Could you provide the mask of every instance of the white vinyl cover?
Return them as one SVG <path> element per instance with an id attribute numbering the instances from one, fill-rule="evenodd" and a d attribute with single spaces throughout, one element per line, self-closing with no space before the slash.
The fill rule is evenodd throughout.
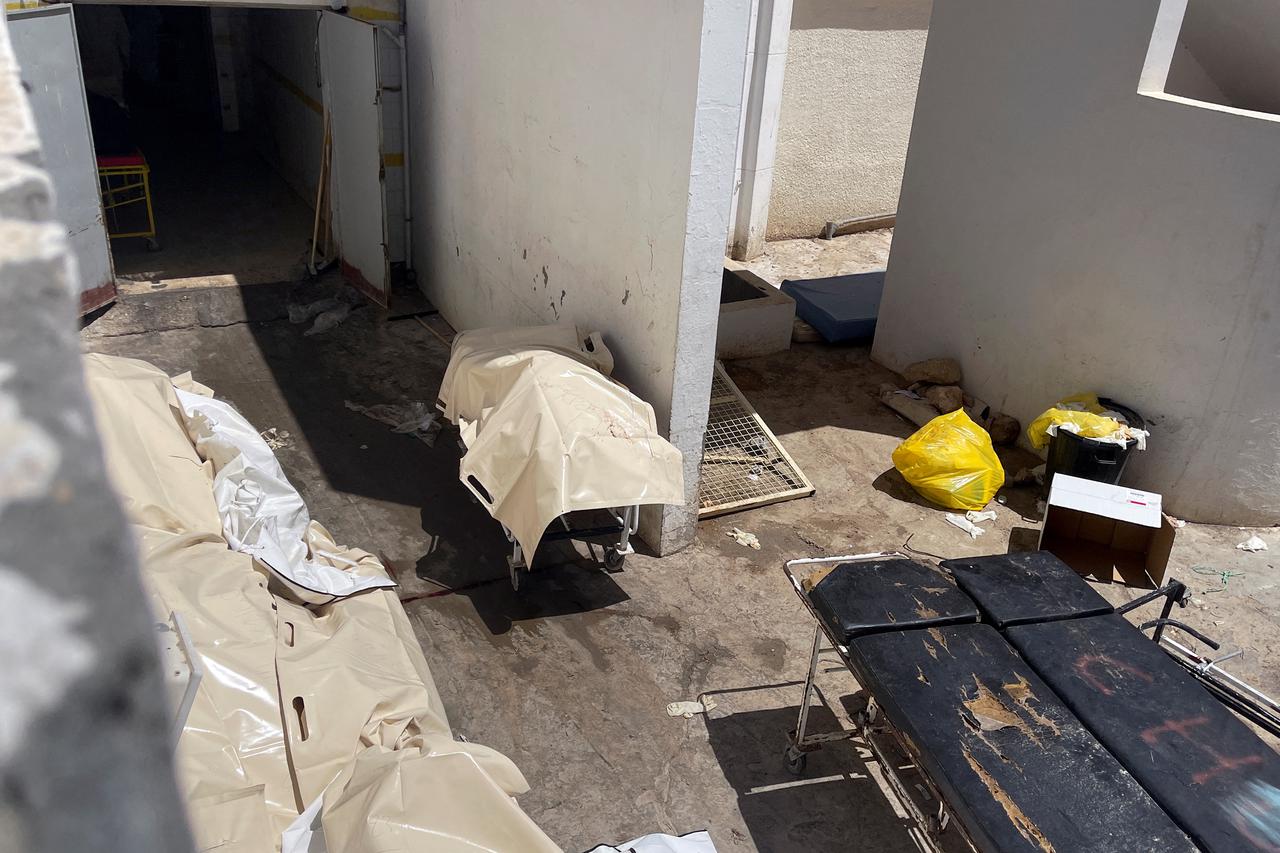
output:
<path id="1" fill-rule="evenodd" d="M 533 327 L 471 330 L 457 335 L 438 399 L 447 418 L 459 426 L 467 451 L 460 463 L 460 478 L 490 512 L 514 534 L 529 565 L 545 530 L 558 516 L 571 511 L 650 504 L 682 504 L 685 499 L 680 451 L 659 435 L 653 408 L 610 377 L 614 359 L 599 334 L 585 335 L 569 324 Z"/>
<path id="2" fill-rule="evenodd" d="M 616 846 L 601 845 L 593 849 L 587 853 L 716 853 L 716 849 L 707 831 L 698 831 L 681 836 L 673 836 L 665 834 L 650 834 Z"/>
<path id="3" fill-rule="evenodd" d="M 214 495 L 219 476 L 240 458 L 231 444 L 215 447 L 206 424 L 191 438 L 178 392 L 208 393 L 185 375 L 172 379 L 154 366 L 137 360 L 91 355 L 85 357 L 86 378 L 110 478 L 122 498 L 138 547 L 144 585 L 155 614 L 180 613 L 205 671 L 177 746 L 177 778 L 199 851 L 226 853 L 464 853 L 519 851 L 550 853 L 558 849 L 520 809 L 514 798 L 529 788 L 519 769 L 508 758 L 485 746 L 455 741 L 422 649 L 394 590 L 376 587 L 320 605 L 298 603 L 293 593 L 275 594 L 265 564 L 253 553 L 232 548 Z M 390 584 L 382 564 L 368 552 L 339 545 L 313 519 L 306 526 L 308 547 L 334 555 L 335 563 Z M 275 528 L 296 530 L 306 510 L 294 507 Z M 275 470 L 263 459 L 255 460 L 261 470 Z M 245 421 L 236 428 L 257 435 Z M 292 542 L 271 547 L 299 550 Z"/>
<path id="4" fill-rule="evenodd" d="M 214 494 L 223 525 L 223 533 L 232 548 L 250 554 L 270 568 L 300 601 L 318 605 L 372 588 L 396 585 L 381 573 L 365 574 L 358 565 L 338 568 L 342 560 L 315 541 L 308 511 L 299 493 L 292 487 L 270 448 L 253 426 L 228 403 L 179 388 L 174 388 L 187 432 L 201 458 L 211 463 L 214 471 Z"/>

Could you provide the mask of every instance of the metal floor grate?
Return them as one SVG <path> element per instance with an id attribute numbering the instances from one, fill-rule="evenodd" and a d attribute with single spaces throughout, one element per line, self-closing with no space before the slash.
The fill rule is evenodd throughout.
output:
<path id="1" fill-rule="evenodd" d="M 703 518 L 748 508 L 811 495 L 816 491 L 760 417 L 726 374 L 721 364 L 716 362 L 713 380 L 708 423 L 700 469 L 699 502 L 699 517 Z"/>

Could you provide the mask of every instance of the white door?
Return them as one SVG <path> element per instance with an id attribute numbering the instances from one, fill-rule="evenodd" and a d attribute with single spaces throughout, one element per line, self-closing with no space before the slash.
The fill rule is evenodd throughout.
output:
<path id="1" fill-rule="evenodd" d="M 336 13 L 323 11 L 320 26 L 321 75 L 324 105 L 330 117 L 331 143 L 330 208 L 341 267 L 346 278 L 381 305 L 387 305 L 390 285 L 383 164 L 382 124 L 376 27 Z"/>
<path id="2" fill-rule="evenodd" d="M 70 246 L 77 262 L 81 313 L 85 314 L 114 300 L 116 288 L 109 245 L 103 215 L 97 170 L 71 5 L 8 11 L 8 29 L 40 137 L 44 169 L 50 174 L 55 192 L 56 215 L 67 227 Z"/>

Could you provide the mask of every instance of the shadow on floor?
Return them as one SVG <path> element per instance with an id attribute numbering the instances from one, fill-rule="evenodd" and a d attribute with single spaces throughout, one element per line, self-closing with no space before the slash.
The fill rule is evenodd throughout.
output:
<path id="1" fill-rule="evenodd" d="M 798 706 L 707 715 L 708 738 L 727 781 L 738 795 L 738 807 L 756 848 L 763 853 L 799 851 L 916 851 L 908 833 L 909 823 L 896 815 L 852 741 L 837 741 L 809 754 L 805 771 L 799 778 L 787 771 L 784 756 L 789 734 L 796 725 Z M 809 714 L 810 732 L 834 731 L 839 727 L 835 716 L 827 707 L 815 706 Z"/>
<path id="2" fill-rule="evenodd" d="M 898 375 L 870 361 L 870 347 L 865 344 L 793 344 L 790 350 L 760 357 L 726 362 L 726 370 L 731 378 L 776 435 L 783 437 L 789 433 L 827 426 L 906 438 L 916 429 L 877 400 L 879 384 L 887 382 L 901 384 Z"/>
<path id="3" fill-rule="evenodd" d="M 312 228 L 312 210 L 241 134 L 212 133 L 199 136 L 172 133 L 150 135 L 143 144 L 149 166 L 159 251 L 149 251 L 141 237 L 112 240 L 112 255 L 117 276 L 125 281 L 148 282 L 156 286 L 180 284 L 248 285 L 297 280 L 303 277 Z"/>

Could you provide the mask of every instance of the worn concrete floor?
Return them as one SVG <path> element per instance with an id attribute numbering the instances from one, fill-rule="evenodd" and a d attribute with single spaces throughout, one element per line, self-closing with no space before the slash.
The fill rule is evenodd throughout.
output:
<path id="1" fill-rule="evenodd" d="M 775 286 L 779 286 L 784 279 L 803 279 L 829 277 L 885 269 L 893 236 L 893 228 L 840 236 L 829 240 L 814 238 L 795 239 L 767 242 L 761 255 L 748 262 L 726 261 L 727 266 L 751 270 Z"/>
<path id="2" fill-rule="evenodd" d="M 118 279 L 126 293 L 173 287 L 249 285 L 302 279 L 312 230 L 312 210 L 265 161 L 244 134 L 191 134 L 180 137 L 156 136 L 147 147 L 160 251 L 149 251 L 141 237 L 112 240 L 113 260 Z"/>
<path id="3" fill-rule="evenodd" d="M 285 320 L 283 288 L 259 286 L 128 296 L 83 331 L 86 349 L 147 359 L 172 372 L 187 370 L 235 404 L 260 428 L 277 427 L 291 434 L 279 458 L 312 511 L 341 541 L 383 553 L 400 570 L 406 606 L 457 732 L 511 755 L 533 787 L 519 802 L 569 852 L 658 830 L 681 832 L 708 827 L 720 851 L 913 851 L 906 825 L 881 792 L 875 767 L 848 741 L 813 755 L 803 780 L 788 776 L 781 757 L 799 702 L 813 626 L 780 571 L 788 558 L 910 547 L 946 558 L 1034 545 L 1037 523 L 1030 489 L 1005 489 L 1007 504 L 976 543 L 942 521 L 942 512 L 921 502 L 891 468 L 889 453 L 912 428 L 873 399 L 886 372 L 869 361 L 866 347 L 797 346 L 791 352 L 730 364 L 729 372 L 818 488 L 814 497 L 706 521 L 693 547 L 663 559 L 638 553 L 619 574 L 606 574 L 582 553 L 562 547 L 539 553 L 542 565 L 515 595 L 507 584 L 502 532 L 456 481 L 459 450 L 449 431 L 432 448 L 344 408 L 344 399 L 365 404 L 434 397 L 447 357 L 446 345 L 412 320 L 386 322 L 376 309 L 362 306 L 339 328 L 310 338 Z M 1251 531 L 1191 525 L 1180 531 L 1171 573 L 1192 585 L 1196 598 L 1181 618 L 1246 653 L 1230 669 L 1262 687 L 1280 693 L 1280 574 L 1272 551 L 1250 556 L 1234 549 Z M 841 671 L 825 673 L 814 726 L 833 725 L 858 686 Z M 710 696 L 719 706 L 705 717 L 670 718 L 667 702 Z M 762 550 L 745 549 L 725 534 L 734 525 L 757 534 Z M 1223 586 L 1219 574 L 1192 573 L 1192 565 L 1239 572 Z M 1102 592 L 1116 602 L 1137 593 L 1110 586 Z M 1280 549 L 1280 534 L 1256 531 Z"/>

